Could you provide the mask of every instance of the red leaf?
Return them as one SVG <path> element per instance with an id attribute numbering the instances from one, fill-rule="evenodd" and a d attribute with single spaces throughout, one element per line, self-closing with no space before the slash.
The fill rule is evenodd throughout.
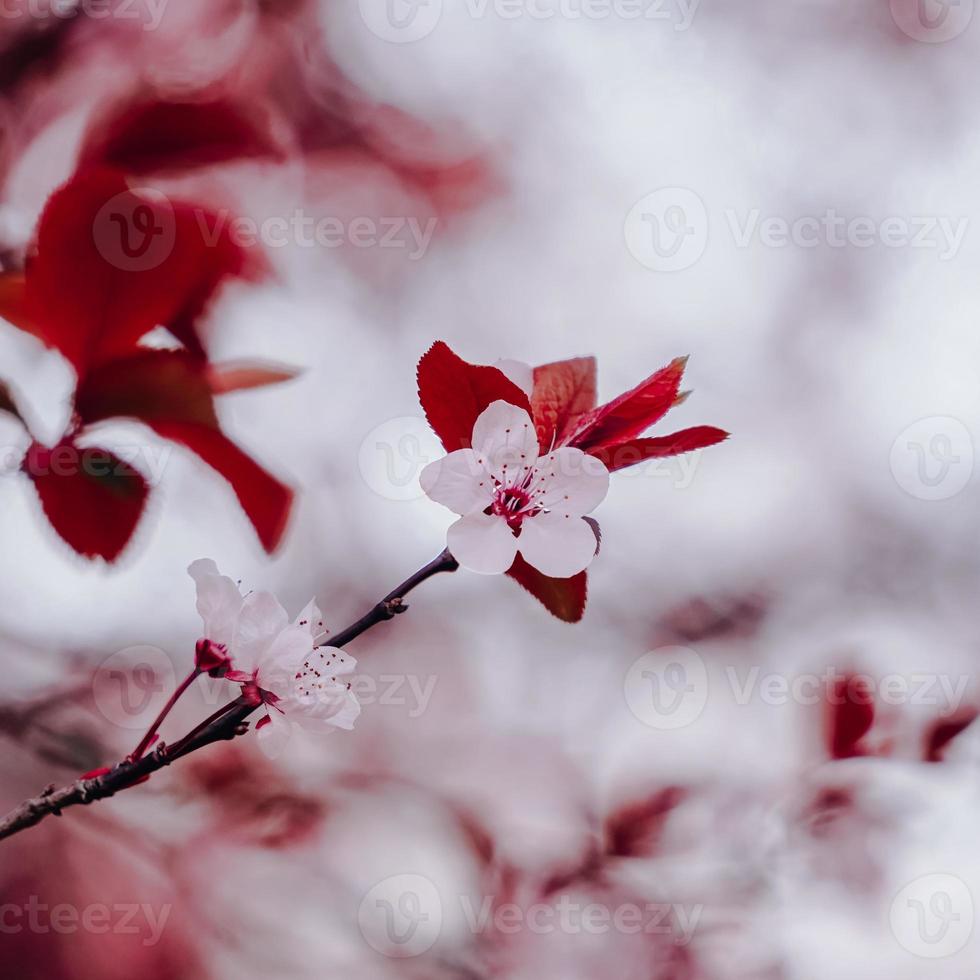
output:
<path id="1" fill-rule="evenodd" d="M 601 460 L 610 472 L 629 467 L 649 459 L 669 457 L 720 443 L 728 437 L 728 433 L 718 428 L 710 426 L 698 426 L 660 437 L 636 439 L 613 445 L 589 449 L 590 454 Z"/>
<path id="2" fill-rule="evenodd" d="M 685 357 L 676 359 L 666 367 L 656 372 L 639 385 L 610 402 L 590 412 L 579 421 L 569 444 L 587 451 L 594 448 L 625 441 L 638 435 L 661 419 L 672 406 L 678 395 L 679 387 L 687 361 Z"/>
<path id="3" fill-rule="evenodd" d="M 597 399 L 596 388 L 596 359 L 591 357 L 566 360 L 539 366 L 534 369 L 534 383 L 531 401 L 533 414 L 540 444 L 546 451 L 552 444 L 561 445 L 565 437 L 571 434 L 579 417 L 595 408 Z"/>
<path id="4" fill-rule="evenodd" d="M 470 364 L 460 359 L 444 342 L 438 341 L 421 358 L 418 367 L 419 398 L 430 425 L 448 452 L 470 447 L 473 426 L 477 418 L 493 401 L 501 399 L 526 410 L 530 414 L 530 405 L 526 394 L 497 368 Z"/>
<path id="5" fill-rule="evenodd" d="M 253 364 L 233 364 L 211 365 L 208 369 L 208 379 L 211 391 L 216 395 L 281 383 L 293 379 L 301 373 L 300 369 L 291 367 L 252 363 Z"/>
<path id="6" fill-rule="evenodd" d="M 225 436 L 220 428 L 214 407 L 206 365 L 187 353 L 178 351 L 142 351 L 130 357 L 108 363 L 92 371 L 81 383 L 76 394 L 76 409 L 81 420 L 87 424 L 114 417 L 129 417 L 145 423 L 160 435 L 187 447 L 228 481 L 267 551 L 275 550 L 282 538 L 291 508 L 293 492 L 265 470 Z"/>
<path id="7" fill-rule="evenodd" d="M 38 326 L 31 319 L 28 314 L 26 292 L 26 281 L 24 273 L 14 272 L 0 273 L 0 317 L 23 331 L 43 339 Z"/>
<path id="8" fill-rule="evenodd" d="M 254 527 L 265 550 L 270 553 L 278 547 L 286 528 L 294 494 L 292 490 L 276 479 L 232 442 L 219 430 L 191 423 L 154 421 L 148 424 L 161 436 L 185 446 L 197 455 L 230 483 L 241 505 Z"/>
<path id="9" fill-rule="evenodd" d="M 924 761 L 932 763 L 942 762 L 945 749 L 950 742 L 970 726 L 978 718 L 978 711 L 974 708 L 968 708 L 956 714 L 941 718 L 932 725 L 926 734 L 925 740 Z"/>
<path id="10" fill-rule="evenodd" d="M 587 597 L 587 573 L 583 571 L 571 578 L 561 579 L 545 576 L 518 555 L 507 574 L 544 605 L 546 609 L 559 619 L 569 623 L 579 622 L 584 614 Z"/>
<path id="11" fill-rule="evenodd" d="M 68 440 L 51 449 L 34 443 L 25 458 L 23 468 L 32 480 L 47 518 L 58 533 L 75 551 L 87 557 L 101 557 L 110 562 L 117 558 L 131 537 L 142 513 L 148 493 L 147 483 L 141 474 L 107 450 L 92 448 L 82 449 Z"/>
<path id="12" fill-rule="evenodd" d="M 170 201 L 153 191 L 131 191 L 120 173 L 101 169 L 76 178 L 52 196 L 40 220 L 34 259 L 27 266 L 24 310 L 34 330 L 46 343 L 62 352 L 81 377 L 90 366 L 131 351 L 141 337 L 157 326 L 166 326 L 188 349 L 202 353 L 195 322 L 223 279 L 256 271 L 258 263 L 232 241 L 228 225 L 201 208 Z"/>
<path id="13" fill-rule="evenodd" d="M 236 159 L 270 157 L 280 159 L 284 155 L 266 130 L 256 126 L 256 111 L 254 105 L 246 109 L 226 100 L 204 102 L 144 101 L 114 107 L 109 115 L 92 128 L 80 156 L 79 167 L 108 166 L 133 174 L 178 170 L 210 165 Z"/>
<path id="14" fill-rule="evenodd" d="M 856 676 L 847 676 L 836 681 L 827 705 L 826 724 L 827 745 L 833 759 L 842 759 L 866 755 L 868 750 L 860 742 L 871 728 L 874 720 L 874 708 L 872 694 L 866 681 Z"/>
<path id="15" fill-rule="evenodd" d="M 140 350 L 127 357 L 108 362 L 92 370 L 80 382 L 75 395 L 76 411 L 82 423 L 90 424 L 112 417 L 130 417 L 146 422 L 157 420 L 191 422 L 218 428 L 218 423 L 205 364 L 185 351 L 153 350 Z"/>

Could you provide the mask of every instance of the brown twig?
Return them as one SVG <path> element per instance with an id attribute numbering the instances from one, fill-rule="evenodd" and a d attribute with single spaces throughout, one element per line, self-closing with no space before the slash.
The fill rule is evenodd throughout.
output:
<path id="1" fill-rule="evenodd" d="M 161 743 L 152 752 L 137 758 L 127 758 L 102 774 L 78 780 L 60 789 L 50 786 L 38 796 L 23 802 L 0 820 L 0 840 L 36 825 L 49 815 L 59 815 L 67 807 L 89 804 L 130 788 L 176 760 L 216 742 L 231 739 L 247 730 L 247 719 L 256 707 L 240 698 L 224 707 L 171 746 Z M 411 576 L 374 606 L 370 612 L 329 640 L 327 645 L 340 647 L 377 625 L 407 610 L 404 599 L 414 588 L 438 573 L 455 571 L 459 565 L 447 550 Z"/>
<path id="2" fill-rule="evenodd" d="M 187 691 L 191 684 L 199 675 L 200 671 L 195 667 L 176 688 L 133 752 L 130 757 L 134 760 L 141 758 L 156 738 L 159 728 L 182 695 Z"/>

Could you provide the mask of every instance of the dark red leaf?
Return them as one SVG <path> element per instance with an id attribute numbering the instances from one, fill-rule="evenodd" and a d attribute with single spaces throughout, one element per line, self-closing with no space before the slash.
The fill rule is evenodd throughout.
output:
<path id="1" fill-rule="evenodd" d="M 110 451 L 94 448 L 81 448 L 68 440 L 51 449 L 33 443 L 22 466 L 33 482 L 48 520 L 61 537 L 77 552 L 87 557 L 101 557 L 110 562 L 117 558 L 131 537 L 142 513 L 148 493 L 148 486 L 142 475 Z"/>
<path id="2" fill-rule="evenodd" d="M 860 742 L 872 727 L 875 713 L 872 694 L 866 681 L 858 676 L 848 676 L 839 679 L 835 682 L 826 706 L 826 734 L 828 749 L 833 759 L 842 759 L 866 755 L 868 750 Z"/>
<path id="3" fill-rule="evenodd" d="M 587 573 L 583 571 L 570 578 L 561 579 L 545 576 L 518 555 L 507 574 L 544 605 L 546 609 L 559 619 L 569 623 L 579 622 L 584 614 L 587 597 Z"/>
<path id="4" fill-rule="evenodd" d="M 460 152 L 457 135 L 443 126 L 438 129 L 389 105 L 369 104 L 337 93 L 328 105 L 321 103 L 317 114 L 309 118 L 299 134 L 303 148 L 312 159 L 332 170 L 331 160 L 364 167 L 383 166 L 408 188 L 427 196 L 438 214 L 448 216 L 470 208 L 502 189 L 503 183 L 491 160 L 480 153 Z"/>
<path id="5" fill-rule="evenodd" d="M 254 527 L 265 550 L 271 552 L 277 548 L 285 531 L 294 496 L 293 491 L 275 478 L 233 443 L 219 430 L 191 423 L 155 421 L 148 423 L 159 435 L 187 447 L 228 481 L 232 486 L 241 505 Z"/>
<path id="6" fill-rule="evenodd" d="M 90 366 L 131 351 L 141 337 L 157 326 L 166 326 L 184 345 L 199 354 L 202 350 L 195 322 L 223 279 L 259 272 L 261 262 L 256 253 L 246 253 L 231 240 L 229 223 L 200 208 L 170 200 L 153 191 L 129 189 L 121 173 L 99 169 L 78 177 L 51 196 L 38 227 L 36 253 L 27 267 L 24 312 L 35 334 L 63 353 L 81 377 Z"/>
<path id="7" fill-rule="evenodd" d="M 265 470 L 226 437 L 221 430 L 214 408 L 207 366 L 188 353 L 177 351 L 142 351 L 130 357 L 107 363 L 92 371 L 81 383 L 76 395 L 76 409 L 82 422 L 88 424 L 115 417 L 129 417 L 147 424 L 162 437 L 180 443 L 197 455 L 230 483 L 267 551 L 277 548 L 286 527 L 294 493 Z"/>
<path id="8" fill-rule="evenodd" d="M 92 128 L 80 156 L 79 167 L 108 166 L 133 174 L 180 170 L 245 158 L 280 158 L 284 155 L 265 127 L 256 125 L 258 114 L 254 106 L 246 108 L 224 99 L 204 102 L 144 101 L 114 107 L 109 114 Z"/>
<path id="9" fill-rule="evenodd" d="M 660 437 L 634 439 L 618 444 L 589 449 L 590 454 L 601 460 L 610 472 L 629 467 L 650 459 L 669 457 L 720 443 L 728 437 L 728 433 L 718 428 L 710 426 L 698 426 Z"/>
<path id="10" fill-rule="evenodd" d="M 971 707 L 963 710 L 958 713 L 940 719 L 931 726 L 925 736 L 924 761 L 932 763 L 941 762 L 944 756 L 944 752 L 949 743 L 971 725 L 979 715 L 977 709 Z"/>
<path id="11" fill-rule="evenodd" d="M 587 451 L 634 438 L 661 419 L 672 406 L 678 396 L 679 387 L 687 361 L 687 357 L 675 359 L 666 367 L 656 372 L 639 385 L 610 402 L 590 412 L 579 420 L 569 444 Z"/>
<path id="12" fill-rule="evenodd" d="M 24 274 L 19 272 L 0 273 L 0 317 L 18 328 L 43 340 L 39 327 L 28 316 L 26 292 L 26 279 Z"/>
<path id="13" fill-rule="evenodd" d="M 561 445 L 565 437 L 571 434 L 579 417 L 595 408 L 597 399 L 596 388 L 596 361 L 594 357 L 585 357 L 556 362 L 534 368 L 531 406 L 540 444 L 546 451 L 553 445 Z"/>
<path id="14" fill-rule="evenodd" d="M 206 364 L 184 351 L 140 350 L 127 357 L 108 362 L 90 371 L 78 386 L 75 398 L 77 415 L 85 425 L 114 417 L 130 417 L 146 422 L 159 420 L 189 422 L 217 427 L 218 423 L 210 387 Z"/>
<path id="15" fill-rule="evenodd" d="M 434 343 L 418 364 L 418 384 L 420 401 L 430 425 L 448 452 L 470 447 L 473 426 L 478 416 L 494 401 L 500 399 L 522 408 L 530 413 L 530 405 L 526 394 L 497 368 L 470 364 L 461 359 L 442 341 Z"/>

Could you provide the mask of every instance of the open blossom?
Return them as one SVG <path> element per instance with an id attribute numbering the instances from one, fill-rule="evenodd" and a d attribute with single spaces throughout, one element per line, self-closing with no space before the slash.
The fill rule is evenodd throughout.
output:
<path id="1" fill-rule="evenodd" d="M 275 596 L 267 592 L 255 592 L 243 597 L 235 582 L 220 573 L 212 560 L 194 561 L 188 570 L 197 584 L 197 606 L 204 623 L 204 637 L 198 645 L 199 667 L 202 645 L 227 657 L 226 679 L 241 684 L 243 697 L 265 713 L 256 726 L 261 747 L 271 758 L 279 754 L 290 737 L 294 723 L 309 731 L 328 733 L 337 728 L 350 730 L 361 710 L 345 676 L 354 672 L 356 661 L 337 648 L 316 645 L 323 636 L 321 612 L 312 601 L 293 622 Z"/>
<path id="2" fill-rule="evenodd" d="M 436 342 L 421 358 L 418 367 L 419 398 L 428 422 L 450 455 L 444 463 L 447 471 L 432 469 L 423 488 L 466 518 L 464 508 L 475 502 L 454 489 L 444 497 L 454 463 L 449 462 L 458 450 L 477 449 L 471 434 L 478 417 L 495 401 L 502 401 L 526 413 L 533 421 L 538 447 L 548 447 L 551 456 L 572 448 L 603 465 L 609 473 L 643 463 L 701 449 L 726 440 L 728 433 L 714 426 L 698 425 L 661 436 L 644 434 L 690 394 L 680 389 L 687 358 L 677 358 L 629 390 L 601 405 L 598 400 L 596 359 L 578 357 L 531 367 L 513 360 L 501 360 L 492 366 L 471 364 L 454 353 L 444 342 Z M 498 510 L 517 508 L 510 516 L 511 530 L 517 532 L 517 556 L 505 573 L 541 602 L 552 614 L 569 623 L 581 620 L 587 599 L 586 538 L 579 533 L 582 563 L 560 562 L 557 548 L 540 563 L 527 557 L 535 551 L 535 528 L 545 528 L 551 519 L 521 502 L 518 496 L 496 501 Z M 515 545 L 495 527 L 484 534 L 501 550 L 494 564 L 496 571 Z M 465 533 L 450 548 L 463 565 L 467 564 Z M 477 519 L 466 524 L 459 522 L 453 535 L 490 525 Z M 582 570 L 565 577 L 547 569 L 560 567 L 562 571 L 575 565 Z M 588 510 L 580 504 L 576 512 L 584 515 Z M 568 525 L 580 531 L 581 521 Z"/>
<path id="3" fill-rule="evenodd" d="M 606 497 L 610 477 L 604 464 L 578 449 L 565 447 L 541 455 L 533 421 L 526 411 L 503 400 L 495 400 L 479 415 L 473 428 L 471 448 L 458 450 L 428 465 L 421 474 L 421 486 L 428 496 L 462 516 L 448 531 L 448 548 L 461 565 L 482 574 L 500 574 L 510 569 L 519 551 L 525 561 L 546 575 L 561 578 L 573 576 L 588 566 L 597 551 L 597 538 L 592 526 L 584 518 Z"/>

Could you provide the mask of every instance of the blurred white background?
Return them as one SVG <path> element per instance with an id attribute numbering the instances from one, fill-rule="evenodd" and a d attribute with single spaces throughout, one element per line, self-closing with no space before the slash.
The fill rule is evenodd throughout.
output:
<path id="1" fill-rule="evenodd" d="M 274 280 L 227 286 L 208 318 L 214 359 L 261 358 L 303 366 L 297 381 L 220 400 L 227 431 L 300 492 L 286 544 L 269 560 L 226 485 L 195 459 L 124 424 L 110 430 L 115 444 L 166 454 L 161 479 L 131 547 L 114 568 L 78 559 L 45 523 L 27 480 L 11 472 L 0 479 L 2 719 L 67 687 L 80 692 L 30 725 L 4 725 L 0 791 L 5 806 L 127 752 L 140 732 L 121 726 L 90 677 L 108 660 L 185 674 L 200 627 L 186 565 L 204 555 L 251 588 L 273 588 L 295 612 L 314 594 L 337 631 L 442 548 L 450 514 L 404 486 L 435 451 L 419 420 L 414 364 L 436 338 L 475 363 L 597 355 L 601 400 L 612 398 L 679 354 L 691 354 L 684 387 L 695 391 L 659 431 L 710 423 L 732 431 L 730 441 L 696 455 L 620 473 L 598 513 L 604 535 L 582 624 L 558 623 L 512 582 L 460 572 L 425 584 L 404 616 L 351 644 L 369 695 L 354 733 L 297 738 L 274 768 L 248 738 L 205 751 L 129 793 L 1 844 L 5 902 L 145 902 L 173 908 L 157 942 L 120 935 L 3 932 L 10 976 L 449 977 L 791 980 L 974 978 L 980 968 L 980 939 L 972 935 L 980 872 L 975 822 L 980 741 L 970 727 L 935 765 L 921 761 L 928 726 L 974 705 L 980 484 L 973 469 L 980 421 L 978 310 L 980 109 L 974 96 L 980 36 L 971 1 L 888 0 L 724 3 L 720 0 L 370 0 L 272 5 L 171 3 L 156 25 L 79 10 L 68 35 L 6 81 L 0 240 L 13 256 L 23 251 L 44 198 L 69 174 L 88 120 L 109 98 L 150 86 L 169 94 L 208 84 L 274 106 L 289 160 L 227 164 L 187 181 L 187 193 L 215 195 L 255 221 L 294 214 L 404 220 L 399 245 L 270 248 Z M 380 164 L 322 146 L 309 133 L 340 91 L 363 107 L 394 106 L 433 130 L 397 147 L 404 158 L 443 165 L 478 156 L 491 176 L 481 194 L 446 207 Z M 866 758 L 829 760 L 822 701 L 782 690 L 831 670 L 905 681 L 877 705 Z M 4 367 L 48 440 L 57 439 L 74 379 L 56 355 L 11 329 L 0 332 Z M 0 23 L 9 51 L 64 26 L 10 3 Z M 641 908 L 647 929 L 587 925 L 581 909 Z M 203 684 L 170 722 L 174 736 L 219 703 Z M 472 922 L 486 899 L 516 905 L 515 921 Z M 652 678 L 681 698 L 680 715 L 658 710 Z M 419 255 L 407 220 L 436 228 Z M 535 929 L 529 908 L 573 909 Z"/>

